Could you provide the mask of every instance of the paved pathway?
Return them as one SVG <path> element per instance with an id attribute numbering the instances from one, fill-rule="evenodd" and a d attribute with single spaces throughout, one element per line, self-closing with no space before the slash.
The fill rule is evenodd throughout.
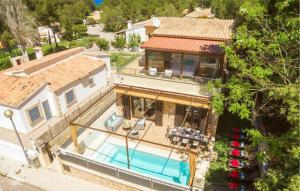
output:
<path id="1" fill-rule="evenodd" d="M 0 176 L 0 191 L 43 191 L 43 190 L 27 184 L 21 183 L 12 179 L 11 179 L 7 177 Z"/>
<path id="2" fill-rule="evenodd" d="M 53 170 L 47 169 L 42 167 L 37 169 L 35 168 L 29 168 L 24 166 L 21 162 L 6 158 L 0 156 L 0 171 L 5 173 L 7 177 L 17 180 L 18 182 L 25 183 L 44 190 L 53 191 L 61 190 L 72 191 L 81 191 L 85 190 L 92 191 L 113 191 L 112 189 L 93 183 L 71 176 L 60 173 Z"/>

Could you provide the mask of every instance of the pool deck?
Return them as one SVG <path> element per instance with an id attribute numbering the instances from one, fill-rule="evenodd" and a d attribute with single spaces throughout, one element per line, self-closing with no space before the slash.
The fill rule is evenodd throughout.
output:
<path id="1" fill-rule="evenodd" d="M 167 132 L 167 126 L 158 126 L 152 121 L 147 121 L 144 130 L 139 130 L 139 139 L 153 142 L 168 146 L 168 147 L 152 144 L 140 141 L 134 139 L 128 138 L 128 146 L 130 149 L 142 151 L 159 156 L 176 160 L 184 161 L 188 161 L 188 154 L 181 151 L 175 148 L 185 149 L 184 148 L 176 145 L 171 144 L 170 140 L 165 136 Z M 125 147 L 126 143 L 124 136 L 128 132 L 123 129 L 124 122 L 118 129 L 115 133 L 122 135 L 122 136 L 115 135 L 90 129 L 81 128 L 78 130 L 78 134 L 79 154 L 85 157 L 92 159 L 95 154 L 101 145 L 105 143 L 116 144 Z M 198 155 L 195 176 L 195 178 L 200 177 L 204 179 L 209 163 L 209 156 L 211 152 L 207 150 L 206 146 L 201 146 L 196 150 L 199 154 Z M 93 128 L 107 131 L 103 122 L 110 117 L 117 109 L 115 104 L 114 104 L 108 109 L 98 118 L 90 125 Z M 71 139 L 65 145 L 64 149 L 70 152 L 75 152 L 74 146 Z M 133 117 L 131 120 L 125 120 L 124 123 L 130 123 L 132 127 L 138 119 Z"/>

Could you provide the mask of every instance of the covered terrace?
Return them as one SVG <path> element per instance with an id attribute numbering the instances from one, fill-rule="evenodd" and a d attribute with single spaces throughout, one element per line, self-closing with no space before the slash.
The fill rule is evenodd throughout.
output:
<path id="1" fill-rule="evenodd" d="M 183 187 L 188 189 L 193 183 L 198 159 L 206 155 L 207 150 L 205 144 L 201 144 L 195 148 L 188 146 L 184 146 L 172 143 L 168 137 L 168 133 L 172 127 L 168 126 L 157 126 L 154 121 L 146 120 L 141 128 L 140 122 L 145 119 L 145 115 L 150 108 L 148 105 L 139 116 L 127 120 L 123 113 L 118 112 L 118 107 L 116 103 L 121 100 L 123 96 L 129 94 L 133 91 L 131 87 L 123 87 L 117 86 L 110 92 L 109 92 L 93 105 L 87 108 L 75 119 L 70 124 L 71 134 L 72 140 L 67 141 L 62 147 L 63 153 L 70 152 L 73 154 L 90 159 L 94 161 L 120 167 L 122 169 L 132 173 L 138 172 L 138 176 L 145 176 L 150 175 L 157 184 L 167 185 L 175 188 L 177 186 L 181 191 Z M 154 160 L 148 164 L 155 163 L 155 160 L 164 162 L 158 165 L 152 168 L 158 168 L 159 173 L 155 172 L 149 172 L 143 168 L 149 169 L 140 162 L 142 156 L 147 156 L 148 160 Z M 107 120 L 113 116 L 121 117 L 121 121 L 117 128 L 111 129 L 107 129 Z M 154 103 L 166 96 L 168 92 L 156 91 L 153 97 Z M 193 98 L 186 103 L 189 109 L 200 101 Z M 183 117 L 182 124 L 183 125 L 187 117 Z M 138 130 L 138 137 L 133 133 Z M 171 166 L 177 162 L 179 166 Z M 175 97 L 173 101 L 180 98 Z M 171 174 L 175 174 L 173 178 Z"/>

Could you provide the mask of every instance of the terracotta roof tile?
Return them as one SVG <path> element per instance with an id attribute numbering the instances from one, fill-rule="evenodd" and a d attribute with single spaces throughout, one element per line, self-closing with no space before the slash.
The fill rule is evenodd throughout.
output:
<path id="1" fill-rule="evenodd" d="M 152 37 L 147 41 L 141 45 L 141 48 L 148 49 L 156 50 L 175 51 L 183 52 L 198 53 L 223 54 L 223 49 L 219 46 L 223 43 L 219 41 L 210 41 L 206 40 L 190 39 L 179 38 L 165 37 L 159 37 L 155 36 L 153 37 Z"/>
<path id="2" fill-rule="evenodd" d="M 233 30 L 234 24 L 234 20 L 218 19 L 193 18 L 183 17 L 157 17 L 160 21 L 160 25 L 153 33 L 154 36 L 164 36 L 179 37 L 192 38 L 212 40 L 216 40 L 225 41 L 230 40 Z M 144 26 L 150 27 L 154 27 L 151 18 Z"/>
<path id="3" fill-rule="evenodd" d="M 9 75 L 7 74 L 8 70 L 4 71 L 0 73 L 0 104 L 7 105 L 14 107 L 17 107 L 31 95 L 39 89 L 48 83 L 50 91 L 57 93 L 72 83 L 89 75 L 96 70 L 99 70 L 106 65 L 101 61 L 92 57 L 80 54 L 76 54 L 66 59 L 60 60 L 53 64 L 33 73 L 29 75 L 21 76 Z M 37 61 L 34 61 L 34 65 L 36 65 Z M 63 55 L 64 50 L 60 55 Z M 71 51 L 67 51 L 66 54 L 67 54 Z M 14 70 L 14 68 L 9 70 Z M 32 63 L 28 63 L 29 65 Z"/>

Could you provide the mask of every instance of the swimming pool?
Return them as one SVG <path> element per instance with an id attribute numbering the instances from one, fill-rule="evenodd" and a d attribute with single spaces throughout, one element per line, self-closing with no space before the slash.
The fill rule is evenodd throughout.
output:
<path id="1" fill-rule="evenodd" d="M 174 184 L 187 185 L 190 175 L 189 169 L 189 165 L 187 162 L 171 159 L 145 152 L 137 150 L 129 149 L 130 167 L 131 170 L 145 176 L 151 177 L 162 181 L 166 181 Z M 105 143 L 99 147 L 92 157 L 94 160 L 120 168 L 127 169 L 127 163 L 126 148 L 122 146 L 110 143 Z"/>

